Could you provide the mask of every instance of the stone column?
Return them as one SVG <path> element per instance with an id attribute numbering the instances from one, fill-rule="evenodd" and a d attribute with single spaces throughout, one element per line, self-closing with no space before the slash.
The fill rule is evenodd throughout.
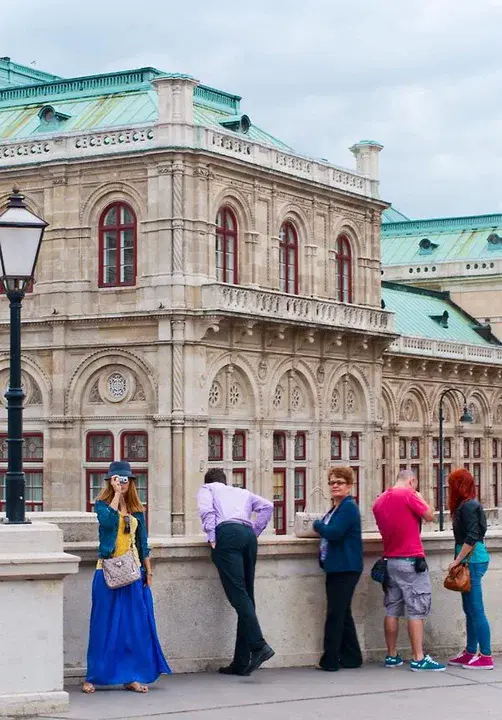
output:
<path id="1" fill-rule="evenodd" d="M 399 465 L 399 427 L 396 423 L 389 425 L 389 442 L 387 464 L 387 481 L 389 486 L 393 484 L 397 476 Z"/>
<path id="2" fill-rule="evenodd" d="M 254 231 L 245 232 L 245 247 L 244 262 L 239 263 L 240 267 L 241 283 L 256 287 L 259 287 L 258 276 L 259 276 L 257 264 L 257 249 L 259 238 L 259 233 Z"/>
<path id="3" fill-rule="evenodd" d="M 185 323 L 183 319 L 179 318 L 172 321 L 172 465 L 173 471 L 172 494 L 172 535 L 183 535 L 185 527 L 185 517 L 184 512 L 185 500 L 184 495 L 185 489 L 184 436 L 184 335 Z"/>
<path id="4" fill-rule="evenodd" d="M 482 463 L 481 486 L 481 503 L 486 507 L 495 507 L 495 500 L 493 490 L 493 455 L 492 451 L 493 427 L 486 427 L 484 431 L 484 436 L 482 440 Z"/>
<path id="5" fill-rule="evenodd" d="M 0 716 L 50 715 L 69 710 L 69 698 L 63 687 L 63 577 L 77 573 L 80 558 L 63 552 L 63 532 L 54 524 L 36 522 L 28 525 L 9 525 L 0 523 L 0 606 L 3 610 L 0 619 Z"/>
<path id="6" fill-rule="evenodd" d="M 315 261 L 318 251 L 318 246 L 311 244 L 305 246 L 306 264 L 306 271 L 305 276 L 306 280 L 304 292 L 300 286 L 300 293 L 313 296 L 319 294 L 316 281 L 315 265 Z"/>
<path id="7" fill-rule="evenodd" d="M 274 236 L 270 238 L 270 253 L 271 253 L 269 269 L 270 271 L 270 287 L 274 290 L 279 290 L 279 248 L 280 238 Z"/>

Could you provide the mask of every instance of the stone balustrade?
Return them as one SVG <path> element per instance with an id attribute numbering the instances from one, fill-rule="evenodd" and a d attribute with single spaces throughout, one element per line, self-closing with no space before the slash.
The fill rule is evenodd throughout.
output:
<path id="1" fill-rule="evenodd" d="M 502 365 L 502 347 L 495 346 L 491 347 L 485 346 L 470 345 L 459 343 L 441 341 L 416 337 L 401 336 L 392 343 L 388 348 L 388 352 L 440 359 L 456 360 L 460 362 L 475 363 L 477 362 L 498 365 Z"/>
<path id="2" fill-rule="evenodd" d="M 223 313 L 232 316 L 242 316 L 248 318 L 264 318 L 274 321 L 289 322 L 309 326 L 358 331 L 373 334 L 378 333 L 392 334 L 394 330 L 394 316 L 390 312 L 365 306 L 345 304 L 330 300 L 323 300 L 252 288 L 215 283 L 202 286 L 202 303 L 204 310 L 211 314 Z"/>
<path id="3" fill-rule="evenodd" d="M 140 150 L 157 150 L 167 147 L 180 145 L 180 139 L 176 136 L 177 128 L 173 127 L 171 141 L 159 132 L 155 125 L 149 124 L 84 133 L 69 133 L 45 135 L 40 134 L 33 140 L 0 142 L 0 168 L 61 160 L 80 159 L 90 156 L 103 156 Z M 250 140 L 242 135 L 223 130 L 217 131 L 201 126 L 195 126 L 190 147 L 242 160 L 252 164 L 312 181 L 330 187 L 368 197 L 378 197 L 378 182 L 355 171 L 337 167 L 326 161 L 313 159 Z"/>

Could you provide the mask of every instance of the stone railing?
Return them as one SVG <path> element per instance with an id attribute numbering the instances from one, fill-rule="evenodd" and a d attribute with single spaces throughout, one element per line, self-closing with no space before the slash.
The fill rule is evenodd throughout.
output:
<path id="1" fill-rule="evenodd" d="M 212 314 L 222 312 L 227 315 L 244 316 L 248 318 L 259 317 L 277 321 L 314 326 L 349 329 L 370 333 L 394 334 L 394 318 L 392 313 L 371 307 L 345 304 L 334 301 L 310 298 L 271 291 L 215 283 L 202 287 L 202 304 L 205 311 Z"/>
<path id="2" fill-rule="evenodd" d="M 215 152 L 256 164 L 276 171 L 286 173 L 349 192 L 367 196 L 378 196 L 378 183 L 356 172 L 334 166 L 327 162 L 302 156 L 262 144 L 253 142 L 240 135 L 199 127 L 197 131 L 197 146 L 201 149 Z"/>
<path id="3" fill-rule="evenodd" d="M 378 197 L 378 183 L 355 171 L 339 168 L 324 161 L 312 159 L 270 146 L 249 140 L 245 136 L 223 130 L 219 131 L 199 126 L 193 128 L 192 141 L 178 135 L 176 126 L 160 139 L 156 126 L 151 124 L 134 127 L 115 128 L 96 132 L 41 135 L 29 140 L 13 142 L 0 142 L 0 168 L 61 160 L 75 159 L 135 151 L 187 146 L 242 160 L 252 164 L 305 179 L 344 191 L 370 197 Z"/>
<path id="4" fill-rule="evenodd" d="M 387 352 L 392 353 L 398 353 L 416 355 L 438 359 L 442 359 L 457 360 L 463 362 L 480 363 L 502 365 L 502 347 L 495 346 L 491 347 L 487 346 L 466 345 L 466 344 L 433 340 L 422 338 L 401 336 L 390 345 Z"/>

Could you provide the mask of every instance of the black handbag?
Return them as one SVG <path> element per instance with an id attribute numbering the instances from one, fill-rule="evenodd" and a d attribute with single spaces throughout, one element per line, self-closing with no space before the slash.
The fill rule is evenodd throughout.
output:
<path id="1" fill-rule="evenodd" d="M 388 578 L 387 563 L 387 558 L 381 558 L 376 561 L 371 570 L 371 578 L 375 581 L 384 586 Z"/>

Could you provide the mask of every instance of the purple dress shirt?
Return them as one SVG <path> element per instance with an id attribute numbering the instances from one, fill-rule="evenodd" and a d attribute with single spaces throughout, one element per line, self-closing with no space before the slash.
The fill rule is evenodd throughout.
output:
<path id="1" fill-rule="evenodd" d="M 219 524 L 230 521 L 244 524 L 252 528 L 257 536 L 261 534 L 267 525 L 273 513 L 273 503 L 244 489 L 232 487 L 219 482 L 204 484 L 197 493 L 197 503 L 203 527 L 209 542 L 215 542 L 215 530 Z M 256 514 L 255 522 L 251 519 L 252 513 Z"/>

